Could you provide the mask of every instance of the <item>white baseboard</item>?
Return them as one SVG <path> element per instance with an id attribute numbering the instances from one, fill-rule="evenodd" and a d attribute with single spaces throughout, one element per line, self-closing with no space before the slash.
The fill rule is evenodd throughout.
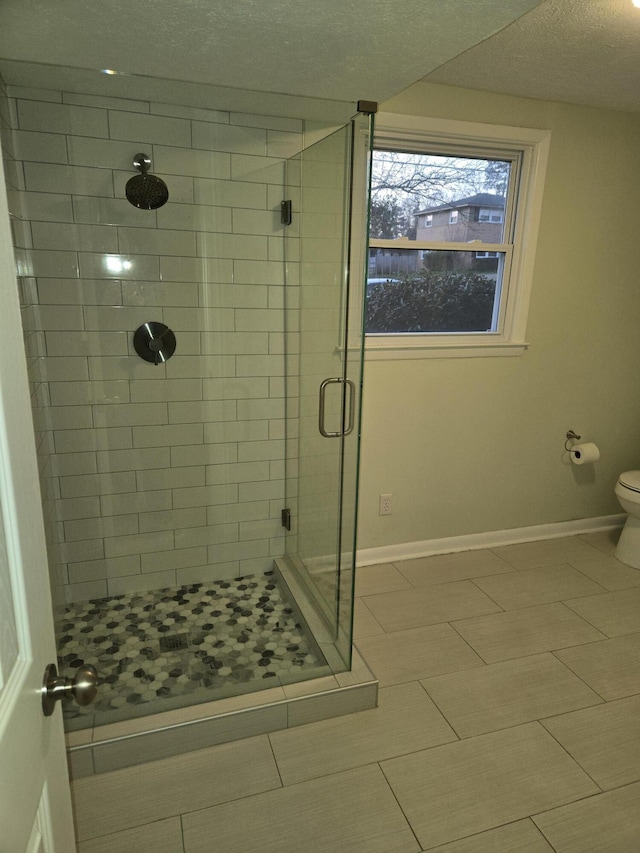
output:
<path id="1" fill-rule="evenodd" d="M 626 520 L 626 514 L 613 515 L 511 529 L 478 533 L 438 539 L 409 542 L 374 548 L 358 550 L 356 562 L 357 567 L 433 555 L 501 546 L 511 544 L 548 539 L 621 528 Z"/>

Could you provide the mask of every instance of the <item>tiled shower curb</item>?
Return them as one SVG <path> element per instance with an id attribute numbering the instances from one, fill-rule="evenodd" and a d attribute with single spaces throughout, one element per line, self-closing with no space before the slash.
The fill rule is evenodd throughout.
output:
<path id="1" fill-rule="evenodd" d="M 373 708 L 377 705 L 378 683 L 354 649 L 354 664 L 351 672 L 321 678 L 282 688 L 273 688 L 250 695 L 221 700 L 137 719 L 69 733 L 67 739 L 70 776 L 75 779 L 122 768 L 240 739 Z"/>

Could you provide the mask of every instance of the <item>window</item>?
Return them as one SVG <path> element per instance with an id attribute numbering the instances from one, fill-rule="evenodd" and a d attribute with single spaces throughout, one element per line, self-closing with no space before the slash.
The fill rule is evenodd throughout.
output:
<path id="1" fill-rule="evenodd" d="M 503 223 L 503 211 L 494 209 L 480 208 L 478 214 L 478 221 L 482 222 Z"/>
<path id="2" fill-rule="evenodd" d="M 372 221 L 378 204 L 393 205 L 396 215 L 382 239 L 370 234 L 369 279 L 367 289 L 367 358 L 518 354 L 526 348 L 525 331 L 545 167 L 550 134 L 545 131 L 405 116 L 378 114 L 376 127 L 372 174 Z"/>

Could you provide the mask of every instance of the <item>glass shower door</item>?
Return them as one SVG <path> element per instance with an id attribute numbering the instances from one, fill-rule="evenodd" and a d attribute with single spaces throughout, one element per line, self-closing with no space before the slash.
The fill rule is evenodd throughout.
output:
<path id="1" fill-rule="evenodd" d="M 301 152 L 287 163 L 286 198 L 291 200 L 291 224 L 285 228 L 287 348 L 287 431 L 286 502 L 292 527 L 286 538 L 286 555 L 305 585 L 333 635 L 340 657 L 347 667 L 350 661 L 358 467 L 360 398 L 362 376 L 364 267 L 366 248 L 370 117 L 359 115 L 350 123 Z"/>

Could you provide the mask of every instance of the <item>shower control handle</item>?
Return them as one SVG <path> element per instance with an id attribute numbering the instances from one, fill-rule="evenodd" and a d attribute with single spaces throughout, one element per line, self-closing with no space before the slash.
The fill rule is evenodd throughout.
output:
<path id="1" fill-rule="evenodd" d="M 74 679 L 58 675 L 56 664 L 52 663 L 46 667 L 43 680 L 42 695 L 42 708 L 45 716 L 52 716 L 56 702 L 61 699 L 74 699 L 78 705 L 85 706 L 92 703 L 97 693 L 98 683 L 97 671 L 92 665 L 86 664 L 78 668 Z"/>
<path id="2" fill-rule="evenodd" d="M 144 360 L 157 365 L 164 363 L 174 354 L 176 347 L 176 339 L 172 330 L 164 324 L 160 322 L 151 321 L 144 324 L 138 328 L 134 334 L 133 343 L 136 352 Z"/>
<path id="3" fill-rule="evenodd" d="M 151 351 L 155 354 L 155 364 L 157 365 L 163 352 L 164 345 L 162 339 L 165 334 L 171 330 L 168 328 L 155 338 L 148 341 L 148 346 Z"/>

